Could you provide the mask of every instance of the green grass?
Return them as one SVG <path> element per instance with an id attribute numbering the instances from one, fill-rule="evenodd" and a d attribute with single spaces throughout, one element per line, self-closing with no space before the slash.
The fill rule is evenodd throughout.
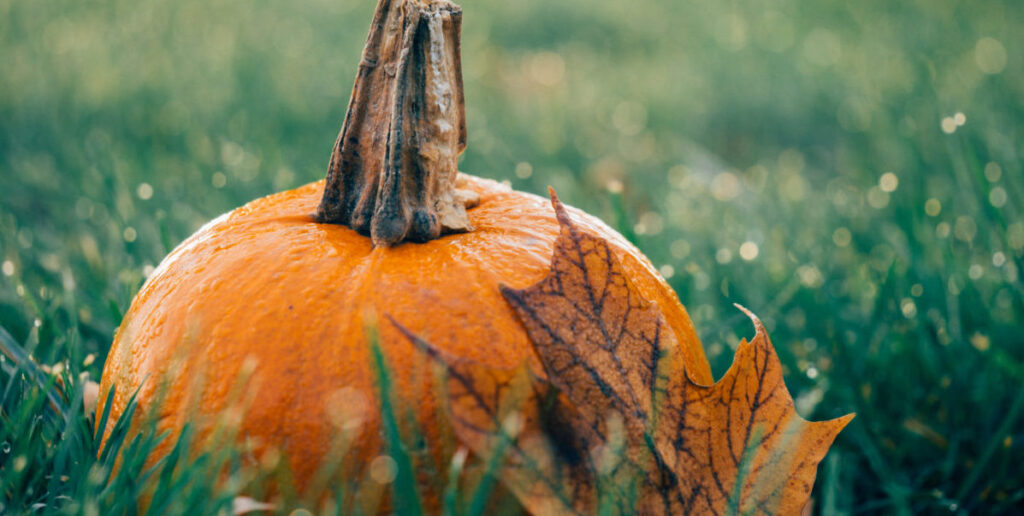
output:
<path id="1" fill-rule="evenodd" d="M 689 309 L 717 374 L 725 371 L 736 343 L 751 330 L 732 302 L 748 306 L 764 320 L 775 342 L 802 415 L 818 420 L 857 411 L 819 472 L 815 510 L 824 514 L 1011 513 L 1024 505 L 1024 281 L 1024 39 L 1024 6 L 1019 2 L 776 0 L 768 3 L 633 0 L 465 2 L 464 54 L 470 141 L 460 168 L 539 194 L 552 184 L 563 199 L 619 226 L 660 267 Z M 230 457 L 181 466 L 165 477 L 138 469 L 109 478 L 109 462 L 96 458 L 90 422 L 77 408 L 84 374 L 97 380 L 114 331 L 146 274 L 179 242 L 210 218 L 254 198 L 321 178 L 344 111 L 374 2 L 349 0 L 300 2 L 68 0 L 37 2 L 0 0 L 0 326 L 40 364 L 63 364 L 66 399 L 53 402 L 52 374 L 35 375 L 4 360 L 0 381 L 0 511 L 52 510 L 90 514 L 126 511 L 143 481 L 165 482 L 181 510 L 216 512 L 246 478 L 212 494 L 209 480 Z M 128 441 L 121 448 L 133 468 L 152 442 Z"/>

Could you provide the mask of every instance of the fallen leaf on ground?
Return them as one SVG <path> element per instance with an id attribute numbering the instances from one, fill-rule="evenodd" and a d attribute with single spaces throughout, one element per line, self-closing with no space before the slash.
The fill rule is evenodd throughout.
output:
<path id="1" fill-rule="evenodd" d="M 687 377 L 682 353 L 656 304 L 643 298 L 627 276 L 606 241 L 577 228 L 552 191 L 552 202 L 561 226 L 548 277 L 525 289 L 502 288 L 502 292 L 519 316 L 533 342 L 540 365 L 526 364 L 512 371 L 490 368 L 447 355 L 403 329 L 410 339 L 447 369 L 451 416 L 458 438 L 481 458 L 501 457 L 498 474 L 527 510 L 534 514 L 728 514 L 799 514 L 808 501 L 818 465 L 839 431 L 854 417 L 850 415 L 823 422 L 808 422 L 797 415 L 782 377 L 782 368 L 760 320 L 740 306 L 754 323 L 756 332 L 752 341 L 741 341 L 730 370 L 712 386 L 697 385 Z"/>

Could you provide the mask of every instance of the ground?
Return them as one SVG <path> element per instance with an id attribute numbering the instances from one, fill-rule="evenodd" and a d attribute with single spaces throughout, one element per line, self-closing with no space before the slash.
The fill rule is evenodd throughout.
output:
<path id="1" fill-rule="evenodd" d="M 771 2 L 466 0 L 463 43 L 470 143 L 459 168 L 539 194 L 552 184 L 564 200 L 603 218 L 635 242 L 656 264 L 690 310 L 717 375 L 725 371 L 738 341 L 753 332 L 734 302 L 758 312 L 773 336 L 802 416 L 815 420 L 858 412 L 820 468 L 813 509 L 821 514 L 1010 512 L 1024 502 L 1020 464 L 1024 457 L 1024 269 L 1022 125 L 1024 118 L 1024 7 L 1019 2 L 778 0 Z M 98 377 L 115 329 L 142 281 L 171 249 L 206 221 L 253 198 L 320 179 L 341 123 L 374 2 L 349 0 L 254 3 L 237 0 L 0 2 L 0 326 L 41 365 L 63 364 L 71 393 Z M 106 488 L 85 417 L 71 406 L 54 408 L 5 359 L 0 437 L 0 509 L 61 508 L 73 513 L 125 507 L 134 483 L 123 474 Z M 200 476 L 178 485 L 178 476 L 163 487 L 179 503 L 209 509 L 231 497 L 206 493 Z"/>

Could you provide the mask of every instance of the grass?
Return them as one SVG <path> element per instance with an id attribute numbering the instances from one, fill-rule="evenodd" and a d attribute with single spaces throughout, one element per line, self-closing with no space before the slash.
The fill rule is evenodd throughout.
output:
<path id="1" fill-rule="evenodd" d="M 464 46 L 470 142 L 460 168 L 536 193 L 553 184 L 563 199 L 620 226 L 660 268 L 688 307 L 717 374 L 725 371 L 735 345 L 750 329 L 731 303 L 752 307 L 772 334 L 802 415 L 818 420 L 857 411 L 819 472 L 815 511 L 828 514 L 1011 513 L 1024 505 L 1024 338 L 1024 159 L 1024 47 L 1019 36 L 1024 7 L 1018 2 L 776 0 L 770 3 L 543 0 L 495 3 L 465 0 Z M 139 469 L 151 441 L 126 441 L 124 474 L 110 475 L 110 457 L 97 459 L 89 418 L 77 408 L 84 377 L 98 379 L 115 328 L 147 273 L 179 242 L 209 219 L 253 198 L 321 178 L 342 117 L 374 2 L 349 0 L 273 3 L 103 0 L 32 2 L 0 1 L 0 320 L 7 347 L 22 349 L 40 364 L 61 366 L 62 398 L 54 400 L 57 379 L 4 359 L 1 376 L 0 503 L 9 512 L 50 511 L 96 514 L 128 510 L 145 482 L 177 494 L 170 512 L 223 510 L 243 478 L 214 494 L 206 483 L 231 457 L 215 457 L 162 472 Z"/>

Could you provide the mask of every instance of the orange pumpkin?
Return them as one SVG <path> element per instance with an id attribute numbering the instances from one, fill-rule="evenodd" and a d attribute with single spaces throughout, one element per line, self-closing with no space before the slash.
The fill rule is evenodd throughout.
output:
<path id="1" fill-rule="evenodd" d="M 159 429 L 177 432 L 187 420 L 207 434 L 226 410 L 242 376 L 241 397 L 251 401 L 238 422 L 241 435 L 282 450 L 301 489 L 310 481 L 340 432 L 339 415 L 362 420 L 352 453 L 368 459 L 382 449 L 366 330 L 368 318 L 376 318 L 381 348 L 394 371 L 396 395 L 414 410 L 428 450 L 444 469 L 440 438 L 441 417 L 428 360 L 384 317 L 389 316 L 447 353 L 491 367 L 514 367 L 535 354 L 525 329 L 499 291 L 499 284 L 525 288 L 546 275 L 559 226 L 548 201 L 487 180 L 455 172 L 456 159 L 464 147 L 465 131 L 458 39 L 461 10 L 446 2 L 380 0 L 347 115 L 325 181 L 259 199 L 214 220 L 184 242 L 163 261 L 136 296 L 116 336 L 103 371 L 99 412 L 110 389 L 114 389 L 110 416 L 118 418 L 137 389 L 140 412 L 158 416 Z M 689 317 L 671 289 L 639 251 L 598 219 L 572 208 L 574 223 L 609 241 L 641 294 L 657 303 L 683 347 L 688 374 L 699 383 L 711 384 L 711 373 Z"/>

